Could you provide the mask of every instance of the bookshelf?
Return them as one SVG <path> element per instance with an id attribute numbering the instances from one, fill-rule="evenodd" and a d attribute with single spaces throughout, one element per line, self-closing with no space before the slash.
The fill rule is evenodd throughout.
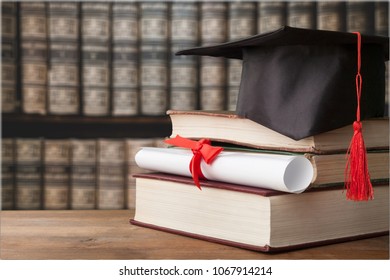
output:
<path id="1" fill-rule="evenodd" d="M 168 116 L 159 116 L 155 117 L 151 116 L 119 117 L 99 117 L 77 116 L 54 116 L 15 114 L 2 114 L 2 134 L 4 138 L 14 137 L 29 138 L 36 138 L 40 137 L 49 138 L 65 138 L 69 137 L 76 138 L 143 138 L 162 137 L 169 136 L 171 132 L 171 124 Z"/>

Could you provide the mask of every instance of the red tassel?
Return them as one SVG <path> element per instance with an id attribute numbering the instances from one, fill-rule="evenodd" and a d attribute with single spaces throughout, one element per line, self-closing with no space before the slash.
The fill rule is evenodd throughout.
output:
<path id="1" fill-rule="evenodd" d="M 354 134 L 352 138 L 350 146 L 348 150 L 348 155 L 346 170 L 346 179 L 345 186 L 347 190 L 346 197 L 349 199 L 357 201 L 368 200 L 373 198 L 373 190 L 368 169 L 366 150 L 364 141 L 362 133 L 362 125 L 360 121 L 355 121 L 353 125 L 354 130 Z"/>
<path id="2" fill-rule="evenodd" d="M 357 107 L 357 120 L 353 123 L 354 133 L 347 154 L 347 162 L 345 172 L 345 186 L 347 190 L 346 197 L 352 200 L 359 201 L 373 199 L 373 190 L 368 169 L 366 150 L 362 133 L 362 125 L 360 121 L 360 100 L 362 84 L 362 77 L 360 73 L 361 63 L 361 36 L 359 32 L 355 32 L 358 38 L 358 69 L 356 77 Z"/>

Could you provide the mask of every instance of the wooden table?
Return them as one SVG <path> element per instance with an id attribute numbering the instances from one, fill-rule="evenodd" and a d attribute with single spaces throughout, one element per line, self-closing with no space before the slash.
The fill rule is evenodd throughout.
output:
<path id="1" fill-rule="evenodd" d="M 76 210 L 54 211 L 45 210 L 39 211 L 18 211 L 1 211 L 1 228 L 0 259 L 42 260 L 49 259 L 58 259 L 62 260 L 73 259 L 105 259 L 155 259 L 203 259 L 312 259 L 389 259 L 389 235 L 385 236 L 318 247 L 293 251 L 285 253 L 271 254 L 254 252 L 167 233 L 135 226 L 129 224 L 129 218 L 133 217 L 134 212 L 130 210 L 90 210 L 80 211 Z"/>

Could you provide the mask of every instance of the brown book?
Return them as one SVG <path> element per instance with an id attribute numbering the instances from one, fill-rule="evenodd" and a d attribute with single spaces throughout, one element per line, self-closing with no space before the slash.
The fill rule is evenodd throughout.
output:
<path id="1" fill-rule="evenodd" d="M 245 118 L 240 117 L 232 112 L 202 111 L 175 111 L 171 110 L 167 112 L 172 122 L 172 136 L 179 135 L 183 137 L 196 139 L 207 138 L 216 141 L 229 143 L 261 149 L 308 153 L 321 154 L 327 154 L 339 152 L 344 152 L 348 149 L 353 133 L 352 125 L 347 126 L 324 133 L 302 139 L 297 141 L 276 132 L 266 127 Z M 379 118 L 363 121 L 363 131 L 365 143 L 367 150 L 388 150 L 389 146 L 389 118 Z"/>
<path id="2" fill-rule="evenodd" d="M 315 246 L 387 234 L 389 229 L 389 185 L 375 186 L 375 199 L 358 203 L 346 200 L 342 188 L 338 187 L 310 190 L 300 194 L 290 194 L 258 188 L 247 187 L 239 185 L 209 181 L 201 181 L 202 192 L 194 186 L 191 178 L 169 175 L 161 173 L 141 174 L 136 176 L 137 191 L 135 216 L 129 220 L 132 224 L 209 241 L 252 250 L 268 252 L 283 251 Z"/>

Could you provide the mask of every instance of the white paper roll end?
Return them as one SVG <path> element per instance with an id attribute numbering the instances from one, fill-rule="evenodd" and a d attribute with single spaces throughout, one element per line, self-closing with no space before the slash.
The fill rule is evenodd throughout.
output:
<path id="1" fill-rule="evenodd" d="M 284 182 L 287 189 L 294 193 L 299 193 L 304 191 L 310 184 L 312 180 L 314 174 L 314 170 L 313 166 L 310 161 L 306 158 L 302 156 L 303 157 L 294 157 L 289 163 L 286 168 L 284 176 Z"/>

